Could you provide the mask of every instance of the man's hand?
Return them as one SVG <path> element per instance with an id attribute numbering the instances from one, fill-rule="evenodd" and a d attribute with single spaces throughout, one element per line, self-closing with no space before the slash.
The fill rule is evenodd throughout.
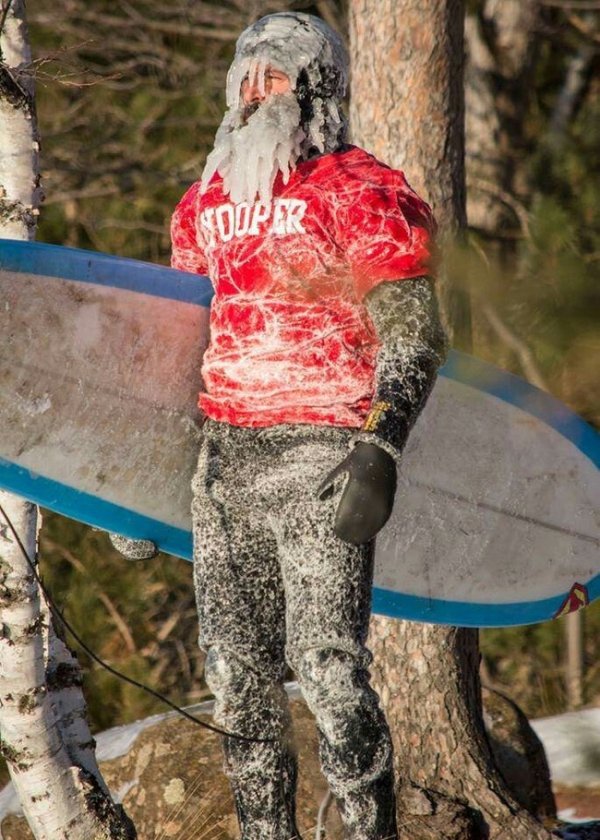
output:
<path id="1" fill-rule="evenodd" d="M 367 542 L 372 539 L 388 520 L 392 510 L 397 481 L 395 461 L 389 454 L 377 445 L 363 442 L 358 442 L 348 455 L 327 477 L 318 489 L 318 495 L 321 501 L 333 495 L 335 482 L 342 477 L 346 479 L 345 484 L 337 509 L 334 527 L 334 531 L 338 537 L 346 542 L 358 545 Z"/>
<path id="2" fill-rule="evenodd" d="M 154 558 L 158 553 L 158 549 L 155 543 L 149 540 L 127 538 L 114 533 L 110 533 L 109 538 L 114 548 L 123 556 L 129 560 L 144 560 Z"/>

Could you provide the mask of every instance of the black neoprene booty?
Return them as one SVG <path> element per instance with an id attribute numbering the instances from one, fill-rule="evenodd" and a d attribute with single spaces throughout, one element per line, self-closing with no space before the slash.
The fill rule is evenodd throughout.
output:
<path id="1" fill-rule="evenodd" d="M 388 773 L 370 782 L 360 785 L 354 790 L 347 789 L 342 796 L 337 798 L 337 803 L 348 837 L 357 838 L 369 837 L 378 840 L 394 840 L 398 837 L 397 828 L 394 782 L 393 773 L 390 769 Z"/>
<path id="2" fill-rule="evenodd" d="M 297 779 L 297 764 L 295 756 L 281 743 L 254 743 L 229 737 L 224 739 L 225 767 L 232 788 L 242 840 L 295 840 L 300 837 L 295 820 L 295 791 Z"/>
<path id="3" fill-rule="evenodd" d="M 338 480 L 346 479 L 336 513 L 334 529 L 337 536 L 346 542 L 356 545 L 366 543 L 372 539 L 388 520 L 392 510 L 397 483 L 396 466 L 393 458 L 385 451 L 375 444 L 358 442 L 347 456 L 327 477 L 318 490 L 319 498 L 324 499 L 332 495 Z"/>

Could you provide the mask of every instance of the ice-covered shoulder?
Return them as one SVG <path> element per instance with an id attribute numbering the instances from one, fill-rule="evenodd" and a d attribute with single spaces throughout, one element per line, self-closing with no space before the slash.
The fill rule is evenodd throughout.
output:
<path id="1" fill-rule="evenodd" d="M 201 186 L 200 181 L 196 181 L 186 191 L 178 203 L 172 215 L 170 224 L 171 242 L 171 267 L 184 271 L 203 274 L 207 272 L 207 266 L 206 259 L 197 237 L 196 222 L 198 212 Z"/>
<path id="2" fill-rule="evenodd" d="M 346 152 L 341 152 L 334 176 L 339 180 L 331 182 L 331 188 L 340 192 L 344 183 L 344 190 L 348 200 L 379 204 L 381 200 L 388 205 L 397 205 L 409 223 L 424 228 L 431 234 L 435 233 L 436 225 L 431 209 L 427 203 L 412 187 L 403 171 L 395 169 L 360 147 L 348 146 Z"/>
<path id="3" fill-rule="evenodd" d="M 352 145 L 347 145 L 338 151 L 322 158 L 323 173 L 332 189 L 357 190 L 371 187 L 375 189 L 387 188 L 391 189 L 400 188 L 406 183 L 403 173 L 393 169 L 362 148 Z"/>
<path id="4" fill-rule="evenodd" d="M 345 164 L 348 170 L 348 174 L 357 178 L 363 177 L 372 179 L 374 183 L 385 184 L 390 184 L 394 182 L 405 180 L 403 172 L 394 169 L 389 165 L 375 157 L 373 154 L 362 148 L 357 146 L 348 146 L 349 151 L 345 158 Z"/>

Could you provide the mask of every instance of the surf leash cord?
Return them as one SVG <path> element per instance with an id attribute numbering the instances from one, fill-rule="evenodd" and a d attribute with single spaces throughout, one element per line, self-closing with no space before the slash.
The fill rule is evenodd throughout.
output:
<path id="1" fill-rule="evenodd" d="M 181 716 L 202 727 L 223 736 L 255 743 L 271 743 L 278 740 L 275 738 L 255 738 L 227 731 L 201 720 L 181 707 L 159 692 L 119 671 L 107 663 L 88 646 L 59 609 L 39 575 L 35 561 L 31 559 L 20 537 L 2 505 L 0 503 L 0 512 L 16 542 L 49 606 L 52 615 L 64 628 L 92 660 L 114 676 L 144 691 L 167 705 Z"/>

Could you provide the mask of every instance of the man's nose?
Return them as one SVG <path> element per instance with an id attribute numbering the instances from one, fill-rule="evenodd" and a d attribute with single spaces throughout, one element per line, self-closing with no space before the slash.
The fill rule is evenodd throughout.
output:
<path id="1" fill-rule="evenodd" d="M 252 80 L 248 80 L 245 92 L 245 99 L 247 103 L 256 102 L 262 102 L 266 98 L 266 94 L 264 90 L 261 92 L 257 78 L 256 77 Z"/>

